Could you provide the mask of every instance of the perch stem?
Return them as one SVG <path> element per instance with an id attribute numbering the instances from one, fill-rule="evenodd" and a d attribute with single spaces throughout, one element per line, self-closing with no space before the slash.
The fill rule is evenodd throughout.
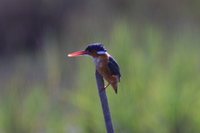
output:
<path id="1" fill-rule="evenodd" d="M 96 78 L 98 90 L 101 103 L 104 117 L 106 127 L 107 131 L 107 133 L 114 133 L 114 127 L 113 129 L 112 119 L 110 113 L 109 106 L 107 98 L 106 91 L 102 91 L 102 90 L 104 87 L 104 82 L 103 78 L 98 72 L 97 70 L 95 74 L 96 76 Z"/>

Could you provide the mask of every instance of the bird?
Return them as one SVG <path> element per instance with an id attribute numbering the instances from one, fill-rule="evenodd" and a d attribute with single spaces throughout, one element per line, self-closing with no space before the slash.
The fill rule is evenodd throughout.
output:
<path id="1" fill-rule="evenodd" d="M 118 64 L 112 56 L 108 53 L 106 49 L 102 43 L 91 43 L 90 45 L 89 43 L 85 50 L 83 50 L 75 52 L 68 54 L 68 57 L 74 57 L 79 56 L 88 55 L 92 57 L 97 71 L 108 83 L 101 91 L 103 91 L 110 85 L 111 85 L 117 95 L 118 88 L 118 84 L 120 81 L 121 76 L 120 69 L 119 65 Z"/>

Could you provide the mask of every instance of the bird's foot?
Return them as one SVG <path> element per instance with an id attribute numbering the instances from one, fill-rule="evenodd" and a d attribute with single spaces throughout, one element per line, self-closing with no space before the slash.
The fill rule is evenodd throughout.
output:
<path id="1" fill-rule="evenodd" d="M 106 91 L 105 90 L 110 84 L 109 82 L 105 87 L 100 90 L 100 92 Z"/>

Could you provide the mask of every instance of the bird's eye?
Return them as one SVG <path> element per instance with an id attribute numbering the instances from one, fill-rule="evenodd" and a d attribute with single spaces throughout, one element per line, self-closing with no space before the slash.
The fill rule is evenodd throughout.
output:
<path id="1" fill-rule="evenodd" d="M 86 52 L 91 53 L 92 53 L 92 50 L 88 49 L 87 48 Z"/>
<path id="2" fill-rule="evenodd" d="M 90 53 L 93 51 L 89 49 L 90 50 L 86 50 Z"/>

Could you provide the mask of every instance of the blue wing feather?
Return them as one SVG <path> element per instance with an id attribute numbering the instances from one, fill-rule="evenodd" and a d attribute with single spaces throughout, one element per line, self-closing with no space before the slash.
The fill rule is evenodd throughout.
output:
<path id="1" fill-rule="evenodd" d="M 121 77 L 120 69 L 118 65 L 115 60 L 111 57 L 109 57 L 108 66 L 110 70 L 112 75 L 116 75 L 120 77 L 119 78 Z"/>

